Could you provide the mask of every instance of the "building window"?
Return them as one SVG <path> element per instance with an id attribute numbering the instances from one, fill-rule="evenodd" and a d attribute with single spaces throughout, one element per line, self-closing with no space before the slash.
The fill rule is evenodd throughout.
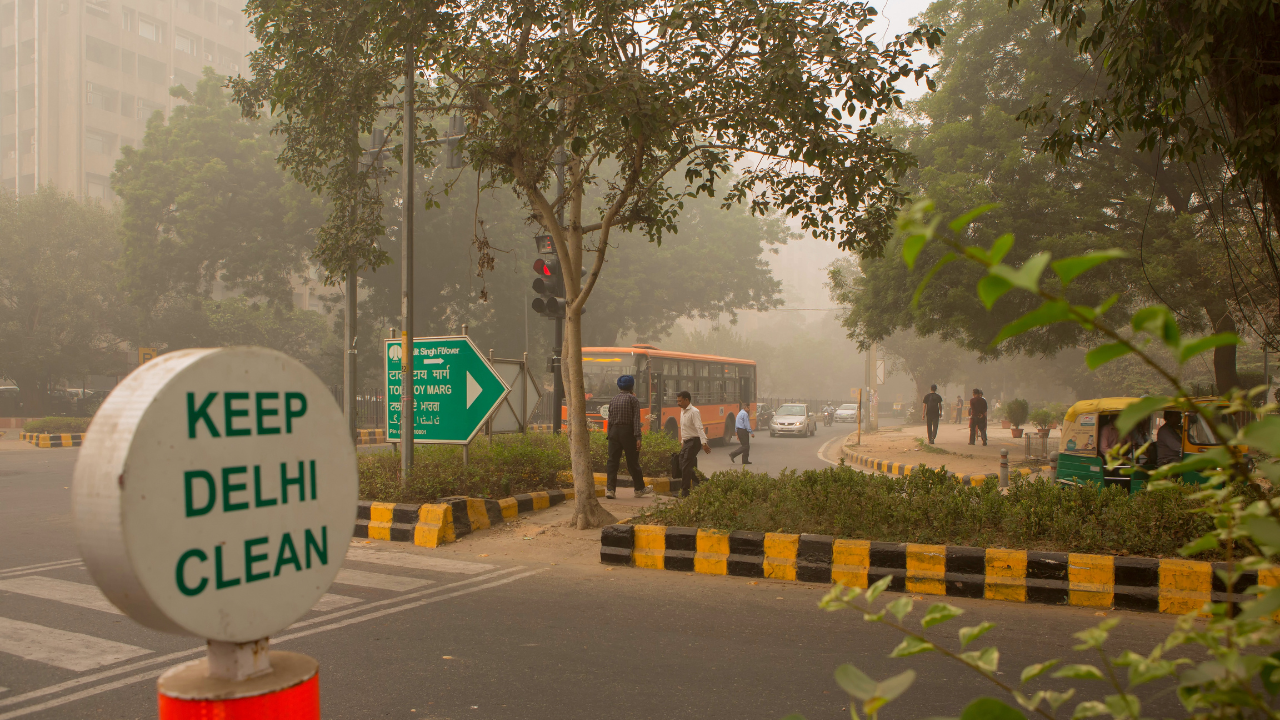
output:
<path id="1" fill-rule="evenodd" d="M 178 0 L 177 4 L 179 9 L 188 14 L 199 16 L 202 14 L 202 6 L 203 4 L 201 0 Z"/>
<path id="2" fill-rule="evenodd" d="M 132 94 L 126 93 L 121 93 L 119 111 L 122 116 L 129 118 L 136 118 L 136 98 Z"/>
<path id="3" fill-rule="evenodd" d="M 135 22 L 134 19 L 134 12 L 132 9 L 122 6 L 121 26 L 124 31 L 131 32 L 133 31 Z"/>
<path id="4" fill-rule="evenodd" d="M 218 16 L 219 24 L 226 28 L 231 29 L 236 27 L 238 22 L 243 27 L 245 24 L 244 16 L 240 13 L 233 12 L 219 6 L 218 11 Z"/>
<path id="5" fill-rule="evenodd" d="M 162 26 L 158 21 L 141 15 L 138 19 L 138 34 L 142 37 L 157 42 L 162 42 Z"/>
<path id="6" fill-rule="evenodd" d="M 200 78 L 195 74 L 178 68 L 174 68 L 174 85 L 182 85 L 193 91 L 196 89 Z"/>
<path id="7" fill-rule="evenodd" d="M 204 2 L 204 16 L 206 21 L 212 24 L 216 24 L 217 18 L 217 4 L 211 1 Z"/>
<path id="8" fill-rule="evenodd" d="M 109 19 L 110 13 L 109 4 L 108 0 L 85 0 L 84 7 L 86 14 L 100 18 L 105 20 Z"/>
<path id="9" fill-rule="evenodd" d="M 133 138 L 125 136 L 121 136 L 120 141 L 121 148 L 128 147 L 137 148 L 137 141 Z"/>
<path id="10" fill-rule="evenodd" d="M 194 56 L 197 51 L 198 41 L 186 35 L 175 32 L 174 36 L 175 40 L 175 49 L 186 54 Z"/>
<path id="11" fill-rule="evenodd" d="M 127 76 L 131 77 L 135 75 L 136 71 L 136 56 L 134 52 L 126 50 L 121 50 L 121 71 Z"/>
<path id="12" fill-rule="evenodd" d="M 92 128 L 86 128 L 85 135 L 85 151 L 92 154 L 109 155 L 114 153 L 115 135 L 110 133 Z"/>
<path id="13" fill-rule="evenodd" d="M 137 74 L 140 79 L 149 82 L 162 85 L 167 85 L 169 80 L 166 64 L 143 56 L 137 56 Z"/>
<path id="14" fill-rule="evenodd" d="M 120 48 L 113 44 L 91 36 L 86 36 L 86 60 L 115 69 L 119 69 L 120 63 Z"/>
<path id="15" fill-rule="evenodd" d="M 88 105 L 110 112 L 116 112 L 118 105 L 119 92 L 114 90 L 93 82 L 86 82 L 86 101 Z"/>
<path id="16" fill-rule="evenodd" d="M 91 173 L 86 173 L 85 186 L 85 194 L 88 199 L 104 202 L 110 202 L 113 196 L 110 189 L 108 178 L 103 176 Z"/>
<path id="17" fill-rule="evenodd" d="M 164 108 L 157 104 L 139 98 L 136 102 L 137 119 L 147 120 L 157 111 L 162 112 Z"/>

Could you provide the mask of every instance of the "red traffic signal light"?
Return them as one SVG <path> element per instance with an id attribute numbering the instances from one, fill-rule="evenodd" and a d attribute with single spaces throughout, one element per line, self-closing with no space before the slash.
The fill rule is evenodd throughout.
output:
<path id="1" fill-rule="evenodd" d="M 551 277 L 553 274 L 553 270 L 545 260 L 541 259 L 536 259 L 533 265 L 534 271 L 540 275 Z"/>

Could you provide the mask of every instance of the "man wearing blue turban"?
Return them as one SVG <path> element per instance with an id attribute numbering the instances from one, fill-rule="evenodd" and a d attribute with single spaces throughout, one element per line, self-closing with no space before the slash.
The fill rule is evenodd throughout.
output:
<path id="1" fill-rule="evenodd" d="M 606 498 L 612 499 L 616 498 L 617 475 L 621 458 L 625 453 L 628 470 L 631 476 L 636 497 L 642 497 L 649 492 L 645 485 L 639 462 L 642 432 L 639 401 L 634 392 L 635 379 L 629 375 L 623 375 L 616 381 L 620 391 L 610 402 L 607 421 L 608 453 Z"/>

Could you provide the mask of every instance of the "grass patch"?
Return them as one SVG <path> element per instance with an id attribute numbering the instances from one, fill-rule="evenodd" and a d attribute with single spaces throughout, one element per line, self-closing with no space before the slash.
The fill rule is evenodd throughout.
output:
<path id="1" fill-rule="evenodd" d="M 413 475 L 404 487 L 400 482 L 400 455 L 392 450 L 358 454 L 360 499 L 386 502 L 427 503 L 451 496 L 502 498 L 518 494 L 563 487 L 557 476 L 571 467 L 567 435 L 536 433 L 494 436 L 492 443 L 482 438 L 471 443 L 468 466 L 463 466 L 461 445 L 419 445 L 415 450 Z M 669 472 L 669 456 L 678 449 L 678 443 L 661 433 L 646 433 L 643 438 L 640 464 L 645 476 L 666 476 Z M 607 439 L 602 433 L 591 433 L 590 454 L 593 472 L 605 472 L 608 457 Z M 626 475 L 625 456 L 619 471 Z"/>
<path id="2" fill-rule="evenodd" d="M 918 449 L 927 453 L 947 455 L 953 454 L 952 452 L 939 447 L 935 445 L 929 444 L 922 438 L 914 438 Z"/>
<path id="3" fill-rule="evenodd" d="M 22 432 L 44 434 L 79 433 L 85 432 L 92 418 L 88 417 L 47 417 L 25 421 Z"/>
<path id="4" fill-rule="evenodd" d="M 1034 479 L 1012 480 L 1007 494 L 1001 494 L 994 481 L 977 488 L 962 486 L 943 472 L 918 468 L 906 477 L 871 474 L 845 467 L 802 472 L 786 472 L 776 477 L 744 471 L 718 472 L 681 502 L 648 509 L 628 523 L 754 531 L 821 534 L 850 539 L 1154 557 L 1177 557 L 1177 549 L 1213 528 L 1211 519 L 1196 511 L 1189 487 L 1130 495 L 1119 488 L 1095 489 Z M 1199 555 L 1199 559 L 1217 559 L 1219 550 Z"/>

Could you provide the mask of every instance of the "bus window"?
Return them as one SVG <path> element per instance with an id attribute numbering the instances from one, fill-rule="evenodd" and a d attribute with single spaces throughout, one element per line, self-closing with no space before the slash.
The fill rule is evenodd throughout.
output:
<path id="1" fill-rule="evenodd" d="M 596 355 L 583 356 L 583 371 L 585 390 L 588 397 L 597 400 L 609 400 L 618 392 L 617 379 L 624 374 L 634 374 L 634 361 L 631 356 L 611 355 Z"/>
<path id="2" fill-rule="evenodd" d="M 719 378 L 724 376 L 723 365 L 717 363 L 709 365 L 709 369 L 708 373 L 711 378 Z"/>
<path id="3" fill-rule="evenodd" d="M 712 382 L 713 386 L 711 403 L 722 403 L 729 402 L 725 395 L 724 386 L 725 384 L 723 380 L 713 380 Z"/>
<path id="4" fill-rule="evenodd" d="M 679 366 L 680 371 L 679 375 L 686 377 L 693 377 L 696 375 L 694 367 L 695 363 L 691 361 L 680 361 Z"/>
<path id="5" fill-rule="evenodd" d="M 734 378 L 738 377 L 738 366 L 731 364 L 726 364 L 724 367 L 724 375 L 730 378 Z"/>
<path id="6" fill-rule="evenodd" d="M 709 377 L 710 365 L 706 363 L 697 363 L 697 376 L 702 377 Z"/>

